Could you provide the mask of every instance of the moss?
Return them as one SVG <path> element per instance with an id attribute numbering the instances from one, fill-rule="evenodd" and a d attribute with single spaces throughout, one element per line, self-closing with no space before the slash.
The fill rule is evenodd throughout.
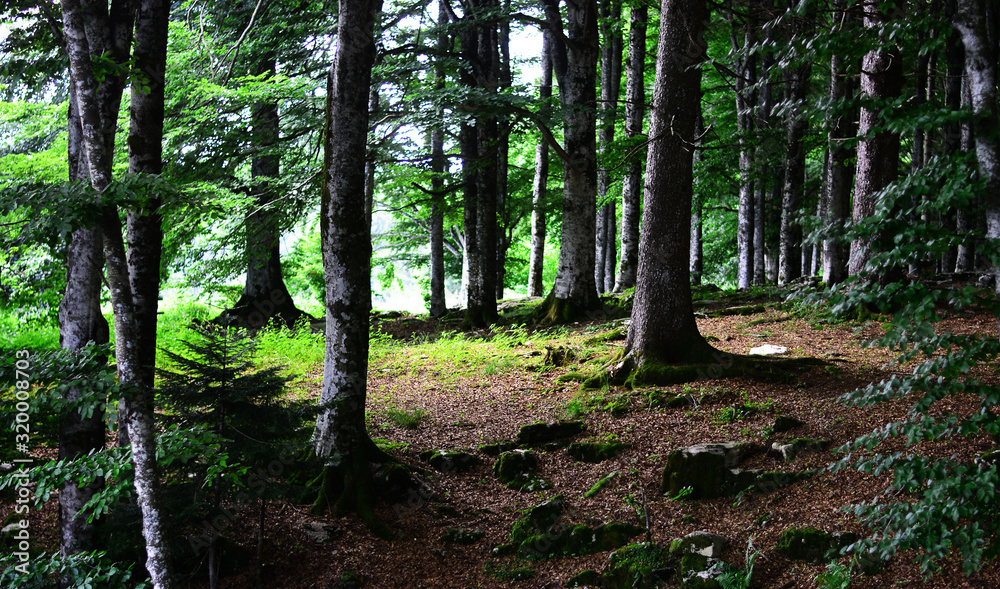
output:
<path id="1" fill-rule="evenodd" d="M 513 481 L 517 478 L 537 468 L 538 462 L 537 455 L 533 452 L 525 450 L 513 450 L 499 455 L 493 466 L 493 469 L 498 479 L 502 483 L 509 483 Z"/>
<path id="2" fill-rule="evenodd" d="M 586 425 L 579 421 L 557 421 L 559 422 L 537 423 L 525 425 L 520 428 L 517 438 L 518 443 L 533 445 L 568 438 L 581 433 L 586 430 Z"/>
<path id="3" fill-rule="evenodd" d="M 561 383 L 570 382 L 580 382 L 582 383 L 587 381 L 591 378 L 584 374 L 579 372 L 571 371 L 557 377 L 556 381 Z"/>
<path id="4" fill-rule="evenodd" d="M 584 498 L 591 498 L 595 496 L 611 483 L 611 482 L 621 474 L 616 471 L 599 479 L 589 490 L 584 493 Z"/>
<path id="5" fill-rule="evenodd" d="M 624 383 L 627 388 L 635 389 L 645 386 L 667 386 L 695 381 L 706 377 L 705 367 L 692 365 L 672 365 L 655 363 L 647 361 L 631 373 Z"/>
<path id="6" fill-rule="evenodd" d="M 502 453 L 517 449 L 518 445 L 516 442 L 495 442 L 495 443 L 480 445 L 478 449 L 482 453 L 493 456 L 497 456 Z"/>
<path id="7" fill-rule="evenodd" d="M 656 544 L 646 543 L 638 543 L 626 546 L 613 553 L 609 558 L 608 566 L 601 577 L 601 585 L 607 589 L 648 589 L 661 586 L 676 576 L 671 564 L 675 561 L 670 558 L 665 548 Z"/>
<path id="8" fill-rule="evenodd" d="M 472 454 L 462 452 L 441 450 L 427 450 L 419 454 L 420 458 L 430 463 L 431 466 L 437 470 L 448 473 L 459 472 L 465 472 L 472 469 L 481 462 L 480 458 Z"/>
<path id="9" fill-rule="evenodd" d="M 766 306 L 757 304 L 759 305 L 749 305 L 732 307 L 721 309 L 707 313 L 708 317 L 745 316 L 762 313 L 766 311 Z"/>
<path id="10" fill-rule="evenodd" d="M 590 345 L 604 343 L 612 341 L 617 341 L 624 340 L 627 335 L 627 329 L 623 328 L 618 328 L 599 334 L 585 340 L 584 343 Z"/>
<path id="11" fill-rule="evenodd" d="M 566 583 L 566 587 L 580 587 L 597 585 L 600 581 L 600 575 L 596 570 L 590 569 L 585 569 L 572 576 Z"/>
<path id="12" fill-rule="evenodd" d="M 448 529 L 442 536 L 442 541 L 462 545 L 470 545 L 475 543 L 482 539 L 485 535 L 484 531 L 478 529 L 474 530 L 458 529 Z"/>
<path id="13" fill-rule="evenodd" d="M 567 448 L 567 454 L 579 461 L 591 463 L 598 463 L 615 457 L 619 455 L 632 447 L 630 443 L 571 443 Z"/>
<path id="14" fill-rule="evenodd" d="M 794 417 L 786 415 L 781 415 L 776 418 L 771 430 L 773 433 L 782 433 L 805 425 L 805 422 Z"/>
<path id="15" fill-rule="evenodd" d="M 356 512 L 372 533 L 383 539 L 392 539 L 393 533 L 376 518 L 374 511 L 375 497 L 374 479 L 369 464 L 369 457 L 383 458 L 387 456 L 369 441 L 370 447 L 368 452 L 362 451 L 353 452 L 337 465 L 324 465 L 320 476 L 321 480 L 319 493 L 313 507 L 313 512 L 318 514 L 327 513 L 342 515 Z M 410 479 L 407 471 L 406 478 Z"/>
<path id="16" fill-rule="evenodd" d="M 819 563 L 828 562 L 839 553 L 841 549 L 856 541 L 858 536 L 851 534 L 831 534 L 812 527 L 798 528 L 792 527 L 783 531 L 776 547 L 777 551 L 794 560 L 800 560 L 813 563 Z"/>

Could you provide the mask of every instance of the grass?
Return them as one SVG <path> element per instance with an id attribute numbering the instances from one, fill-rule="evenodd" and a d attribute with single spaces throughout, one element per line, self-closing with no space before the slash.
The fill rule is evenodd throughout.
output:
<path id="1" fill-rule="evenodd" d="M 417 429 L 429 416 L 429 412 L 421 408 L 416 408 L 409 410 L 392 406 L 385 408 L 385 415 L 392 424 L 407 429 Z"/>
<path id="2" fill-rule="evenodd" d="M 24 319 L 13 309 L 0 309 L 0 349 L 19 350 L 25 349 L 30 350 L 59 349 L 59 331 L 57 323 L 53 320 L 42 318 Z"/>

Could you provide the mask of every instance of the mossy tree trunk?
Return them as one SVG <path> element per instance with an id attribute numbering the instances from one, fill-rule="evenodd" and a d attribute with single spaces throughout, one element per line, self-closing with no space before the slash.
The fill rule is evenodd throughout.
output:
<path id="1" fill-rule="evenodd" d="M 374 25 L 382 0 L 339 0 L 337 51 L 328 76 L 324 170 L 321 217 L 322 244 L 326 293 L 326 348 L 320 412 L 316 422 L 315 453 L 326 460 L 319 505 L 340 513 L 351 511 L 359 513 L 372 528 L 379 529 L 374 518 L 372 484 L 369 461 L 378 454 L 366 431 L 365 422 L 371 295 L 371 226 L 357 221 L 366 217 L 365 188 L 365 164 L 369 108 L 368 97 L 375 54 Z"/>
<path id="2" fill-rule="evenodd" d="M 633 370 L 640 370 L 644 365 L 706 362 L 711 360 L 714 350 L 699 333 L 692 307 L 689 270 L 690 218 L 693 188 L 692 149 L 695 128 L 700 109 L 700 68 L 695 67 L 704 56 L 703 24 L 707 17 L 704 0 L 663 0 L 650 134 L 653 139 L 647 155 L 646 199 L 639 254 L 638 279 L 629 331 L 625 346 L 625 359 L 611 375 L 616 379 Z"/>

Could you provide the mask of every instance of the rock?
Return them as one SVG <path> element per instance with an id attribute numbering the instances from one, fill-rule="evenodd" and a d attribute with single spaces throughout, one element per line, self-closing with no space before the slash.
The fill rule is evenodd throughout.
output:
<path id="1" fill-rule="evenodd" d="M 726 308 L 713 311 L 707 314 L 710 317 L 741 316 L 751 315 L 765 312 L 767 308 L 763 305 L 745 305 Z"/>
<path id="2" fill-rule="evenodd" d="M 379 466 L 373 473 L 375 488 L 380 495 L 391 501 L 397 501 L 405 499 L 411 490 L 417 488 L 417 484 L 412 478 L 408 469 L 399 463 L 390 462 Z"/>
<path id="3" fill-rule="evenodd" d="M 582 462 L 597 463 L 610 459 L 617 456 L 632 447 L 632 444 L 622 443 L 570 443 L 566 450 L 568 455 Z"/>
<path id="4" fill-rule="evenodd" d="M 723 488 L 730 476 L 729 471 L 737 465 L 745 448 L 743 444 L 729 442 L 721 443 L 700 444 L 673 451 L 668 455 L 661 482 L 661 492 L 667 493 L 672 497 L 684 496 L 693 499 L 712 498 L 724 496 Z M 691 491 L 685 495 L 684 490 L 689 487 Z"/>
<path id="5" fill-rule="evenodd" d="M 602 587 L 609 589 L 652 589 L 660 586 L 674 577 L 675 571 L 670 565 L 669 555 L 665 548 L 656 544 L 644 543 L 637 543 L 623 547 L 610 555 L 608 565 L 600 579 Z"/>
<path id="6" fill-rule="evenodd" d="M 788 347 L 769 344 L 763 344 L 763 345 L 751 348 L 748 353 L 748 355 L 763 355 L 761 356 L 779 355 L 787 353 Z"/>
<path id="7" fill-rule="evenodd" d="M 850 533 L 837 533 L 831 534 L 812 527 L 800 528 L 793 527 L 784 530 L 779 538 L 776 550 L 793 560 L 799 560 L 814 563 L 826 563 L 838 556 L 841 549 L 857 541 L 857 535 Z"/>
<path id="8" fill-rule="evenodd" d="M 479 451 L 487 455 L 496 456 L 502 453 L 516 449 L 519 445 L 515 442 L 504 442 L 502 441 L 494 443 L 481 445 L 479 447 Z"/>
<path id="9" fill-rule="evenodd" d="M 782 415 L 777 417 L 771 429 L 773 433 L 782 433 L 805 425 L 805 422 L 792 416 Z"/>
<path id="10" fill-rule="evenodd" d="M 519 552 L 521 557 L 530 560 L 539 560 L 561 555 L 570 556 L 579 556 L 611 550 L 627 544 L 630 539 L 645 532 L 645 528 L 626 523 L 612 522 L 593 528 L 584 525 L 566 526 L 551 528 L 547 533 L 530 536 L 520 543 Z"/>
<path id="11" fill-rule="evenodd" d="M 576 356 L 575 352 L 571 349 L 563 347 L 558 347 L 554 348 L 546 346 L 545 356 L 543 360 L 543 366 L 563 367 L 571 363 L 575 360 Z"/>
<path id="12" fill-rule="evenodd" d="M 599 479 L 589 490 L 584 493 L 584 498 L 591 498 L 595 496 L 607 486 L 607 485 L 621 474 L 616 471 Z"/>
<path id="13" fill-rule="evenodd" d="M 322 522 L 307 522 L 302 526 L 306 533 L 307 538 L 317 544 L 323 544 L 339 538 L 345 531 L 341 528 L 334 525 L 326 524 Z"/>
<path id="14" fill-rule="evenodd" d="M 327 589 L 360 589 L 363 585 L 363 580 L 356 575 L 348 571 L 344 571 L 338 576 L 333 577 L 327 584 Z"/>
<path id="15" fill-rule="evenodd" d="M 710 558 L 719 558 L 725 545 L 729 541 L 723 536 L 703 531 L 696 531 L 672 542 L 669 549 L 669 553 L 678 555 L 691 554 L 696 554 Z"/>
<path id="16" fill-rule="evenodd" d="M 427 450 L 419 454 L 420 458 L 430 463 L 431 466 L 437 470 L 448 473 L 455 472 L 465 472 L 477 466 L 481 461 L 479 457 L 472 454 L 457 451 L 435 450 Z"/>
<path id="17" fill-rule="evenodd" d="M 511 535 L 512 541 L 519 544 L 532 535 L 543 534 L 555 528 L 561 517 L 565 506 L 563 495 L 558 495 L 536 505 L 528 510 L 524 518 L 520 519 L 512 526 Z"/>
<path id="18" fill-rule="evenodd" d="M 811 438 L 798 438 L 787 443 L 775 442 L 772 445 L 772 449 L 780 452 L 784 460 L 787 462 L 793 461 L 797 455 L 804 451 L 813 452 L 821 452 L 825 450 L 829 447 L 831 442 L 827 440 Z"/>
<path id="19" fill-rule="evenodd" d="M 502 544 L 495 547 L 491 550 L 491 554 L 496 557 L 501 557 L 516 554 L 518 546 L 512 543 L 505 543 L 507 544 Z"/>
<path id="20" fill-rule="evenodd" d="M 434 509 L 437 514 L 442 517 L 447 517 L 456 518 L 462 516 L 458 509 L 450 505 L 445 504 L 437 506 Z"/>
<path id="21" fill-rule="evenodd" d="M 566 583 L 566 587 L 582 587 L 599 585 L 600 580 L 600 575 L 596 570 L 590 569 L 585 569 L 572 576 Z"/>
<path id="22" fill-rule="evenodd" d="M 511 489 L 523 492 L 532 492 L 552 489 L 552 484 L 542 478 L 530 473 L 519 475 L 504 485 Z"/>
<path id="23" fill-rule="evenodd" d="M 580 421 L 557 421 L 559 422 L 537 423 L 525 425 L 520 428 L 517 438 L 518 443 L 530 445 L 540 444 L 571 437 L 580 433 L 586 430 L 586 426 Z"/>
<path id="24" fill-rule="evenodd" d="M 749 489 L 755 489 L 760 492 L 769 493 L 779 488 L 811 476 L 813 472 L 789 473 L 764 471 L 759 469 L 745 470 L 733 468 L 750 448 L 747 444 L 725 443 L 701 444 L 673 451 L 668 455 L 661 480 L 661 491 L 672 498 L 705 499 L 734 496 Z"/>
<path id="25" fill-rule="evenodd" d="M 538 465 L 538 460 L 537 455 L 533 452 L 526 450 L 517 449 L 500 454 L 494 464 L 493 469 L 498 479 L 502 483 L 508 483 L 520 476 L 528 473 L 536 469 Z"/>
<path id="26" fill-rule="evenodd" d="M 470 545 L 476 543 L 485 536 L 485 532 L 481 530 L 450 529 L 443 534 L 441 539 L 445 542 L 463 545 Z"/>
<path id="27" fill-rule="evenodd" d="M 726 564 L 719 559 L 706 557 L 698 554 L 686 554 L 680 560 L 680 573 L 682 581 L 682 587 L 689 589 L 724 589 L 718 578 L 726 572 Z"/>

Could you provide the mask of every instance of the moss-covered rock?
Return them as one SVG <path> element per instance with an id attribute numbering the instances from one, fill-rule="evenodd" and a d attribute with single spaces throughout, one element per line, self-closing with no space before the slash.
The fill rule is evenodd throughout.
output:
<path id="1" fill-rule="evenodd" d="M 751 305 L 737 306 L 720 309 L 706 313 L 710 317 L 743 316 L 758 314 L 766 311 L 766 306 L 757 304 L 759 305 Z"/>
<path id="2" fill-rule="evenodd" d="M 615 471 L 599 479 L 589 490 L 584 493 L 584 498 L 591 498 L 595 496 L 611 483 L 614 479 L 621 475 L 619 472 Z"/>
<path id="3" fill-rule="evenodd" d="M 562 367 L 572 363 L 576 358 L 576 352 L 570 348 L 560 347 L 552 347 L 546 346 L 546 350 L 543 362 L 544 366 Z"/>
<path id="4" fill-rule="evenodd" d="M 499 455 L 493 466 L 493 469 L 498 479 L 502 483 L 509 483 L 535 470 L 538 465 L 538 459 L 536 453 L 526 450 L 517 449 L 505 452 Z"/>
<path id="5" fill-rule="evenodd" d="M 591 463 L 598 463 L 615 457 L 632 447 L 632 444 L 614 442 L 612 443 L 572 443 L 567 446 L 567 454 L 579 461 Z"/>
<path id="6" fill-rule="evenodd" d="M 812 527 L 798 528 L 792 527 L 783 531 L 776 547 L 777 551 L 794 560 L 799 560 L 814 563 L 825 563 L 836 557 L 841 549 L 858 540 L 857 535 L 850 533 L 837 533 L 831 534 Z"/>
<path id="7" fill-rule="evenodd" d="M 719 558 L 728 540 L 723 536 L 703 531 L 695 531 L 679 539 L 672 541 L 669 550 L 670 554 L 679 555 L 694 554 L 703 556 L 709 558 Z"/>
<path id="8" fill-rule="evenodd" d="M 482 539 L 485 535 L 484 531 L 476 529 L 470 530 L 456 528 L 447 530 L 441 537 L 442 541 L 462 545 L 470 545 L 475 543 Z"/>
<path id="9" fill-rule="evenodd" d="M 528 510 L 524 517 L 515 522 L 511 531 L 511 541 L 518 544 L 533 535 L 544 534 L 555 528 L 561 518 L 565 505 L 565 501 L 562 495 L 557 495 L 538 504 Z"/>
<path id="10" fill-rule="evenodd" d="M 492 443 L 478 446 L 479 451 L 487 455 L 493 456 L 497 456 L 502 453 L 510 451 L 518 448 L 518 443 L 511 441 L 508 442 L 504 441 Z"/>
<path id="11" fill-rule="evenodd" d="M 463 452 L 443 450 L 427 450 L 419 454 L 420 458 L 430 463 L 431 466 L 437 470 L 448 473 L 457 472 L 465 472 L 472 469 L 481 463 L 481 459 L 475 455 Z"/>
<path id="12" fill-rule="evenodd" d="M 594 586 L 600 584 L 600 574 L 598 571 L 591 569 L 585 569 L 572 576 L 566 583 L 566 587 L 579 587 Z"/>
<path id="13" fill-rule="evenodd" d="M 520 544 L 519 553 L 521 557 L 530 560 L 537 560 L 560 556 L 579 556 L 612 550 L 627 544 L 630 539 L 645 532 L 645 529 L 631 524 L 613 522 L 593 528 L 583 525 L 568 525 L 550 529 L 547 533 L 529 536 Z"/>
<path id="14" fill-rule="evenodd" d="M 560 383 L 573 382 L 585 382 L 590 377 L 587 375 L 579 372 L 571 371 L 557 377 L 556 381 Z"/>
<path id="15" fill-rule="evenodd" d="M 558 422 L 538 423 L 525 425 L 520 428 L 517 438 L 517 443 L 528 445 L 535 445 L 567 438 L 574 436 L 586 430 L 586 425 L 580 421 L 556 421 Z"/>
<path id="16" fill-rule="evenodd" d="M 821 452 L 826 450 L 832 443 L 828 440 L 813 438 L 798 438 L 785 443 L 778 442 L 772 443 L 772 449 L 780 452 L 784 460 L 789 462 L 794 460 L 797 456 L 803 452 Z"/>
<path id="17" fill-rule="evenodd" d="M 661 480 L 661 491 L 673 497 L 684 496 L 691 499 L 716 498 L 726 495 L 726 485 L 731 475 L 729 471 L 737 465 L 745 449 L 742 444 L 728 442 L 724 443 L 701 444 L 675 450 L 668 455 Z"/>
<path id="18" fill-rule="evenodd" d="M 659 586 L 675 577 L 676 571 L 665 548 L 656 544 L 646 543 L 636 543 L 623 547 L 610 555 L 608 565 L 601 577 L 601 586 L 607 589 L 651 589 Z"/>

